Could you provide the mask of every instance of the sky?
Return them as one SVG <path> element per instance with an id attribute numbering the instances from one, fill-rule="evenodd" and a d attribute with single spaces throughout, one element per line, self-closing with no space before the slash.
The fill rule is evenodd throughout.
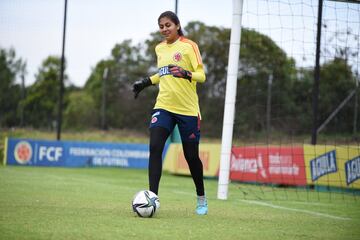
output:
<path id="1" fill-rule="evenodd" d="M 67 61 L 66 73 L 73 84 L 80 87 L 84 85 L 92 70 L 100 60 L 109 58 L 112 47 L 126 39 L 132 39 L 134 44 L 145 41 L 152 32 L 158 31 L 157 19 L 160 14 L 167 10 L 175 11 L 175 0 L 68 0 L 65 54 Z M 27 66 L 26 85 L 32 84 L 35 80 L 35 76 L 43 61 L 50 55 L 61 56 L 64 6 L 64 0 L 0 0 L 0 47 L 7 49 L 11 47 L 15 49 L 17 56 L 26 61 Z M 253 28 L 269 36 L 301 65 L 310 65 L 314 63 L 316 30 L 317 0 L 291 0 L 287 1 L 273 0 L 244 0 L 242 24 L 246 27 Z M 214 26 L 230 28 L 232 21 L 232 0 L 178 0 L 178 13 L 182 26 L 186 26 L 189 21 L 200 21 L 209 26 Z M 342 29 L 351 26 L 353 35 L 359 35 L 359 4 L 351 5 L 340 3 L 333 7 L 334 3 L 326 1 L 327 8 L 324 14 L 327 25 Z M 351 36 L 346 36 L 345 43 L 338 41 L 335 44 L 351 44 Z M 328 26 L 329 31 L 323 38 L 330 38 L 332 33 Z M 357 46 L 352 43 L 359 50 L 358 41 Z"/>
<path id="2" fill-rule="evenodd" d="M 157 19 L 160 14 L 167 10 L 175 11 L 175 0 L 142 0 L 138 1 L 118 0 L 68 0 L 65 54 L 67 61 L 67 72 L 71 81 L 78 86 L 83 86 L 97 62 L 110 56 L 111 49 L 117 44 L 126 39 L 132 39 L 134 43 L 141 42 L 147 39 L 152 32 L 158 31 Z M 62 37 L 64 6 L 64 1 L 58 0 L 0 0 L 0 46 L 4 48 L 14 47 L 17 55 L 27 61 L 28 73 L 26 77 L 27 84 L 31 84 L 34 80 L 34 76 L 44 59 L 50 55 L 61 55 L 62 47 Z M 188 21 L 199 20 L 211 25 L 231 27 L 231 1 L 209 1 L 180 0 L 178 6 L 178 12 L 181 23 L 184 27 Z M 204 6 L 208 2 L 212 2 L 212 6 L 203 11 Z M 220 20 L 217 16 L 222 16 Z"/>

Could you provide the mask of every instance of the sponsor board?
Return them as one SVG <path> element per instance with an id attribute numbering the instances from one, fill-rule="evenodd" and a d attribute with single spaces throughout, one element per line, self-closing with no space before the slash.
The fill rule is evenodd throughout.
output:
<path id="1" fill-rule="evenodd" d="M 314 158 L 315 159 L 310 160 L 310 167 L 311 177 L 312 181 L 315 181 L 321 177 L 328 174 L 337 172 L 338 169 L 336 163 L 336 151 L 332 150 Z"/>
<path id="2" fill-rule="evenodd" d="M 237 180 L 247 182 L 268 183 L 290 185 L 298 185 L 302 186 L 306 185 L 306 176 L 305 171 L 303 151 L 302 147 L 289 147 L 267 146 L 249 146 L 245 147 L 233 147 L 230 166 L 230 180 Z"/>
<path id="3" fill-rule="evenodd" d="M 218 175 L 219 162 L 220 156 L 220 152 L 221 144 L 199 144 L 199 156 L 202 162 L 203 166 L 203 175 L 207 177 L 214 177 Z M 186 161 L 182 147 L 182 144 L 172 143 L 169 147 L 164 162 L 163 169 L 172 173 L 186 175 L 190 175 L 189 167 Z"/>
<path id="4" fill-rule="evenodd" d="M 318 185 L 348 188 L 360 188 L 360 148 L 357 146 L 342 146 L 320 145 L 304 145 L 304 157 L 308 179 L 307 177 L 307 183 L 310 185 Z"/>
<path id="5" fill-rule="evenodd" d="M 127 144 L 86 142 L 68 141 L 53 141 L 24 139 L 7 139 L 6 159 L 7 165 L 52 166 L 76 167 L 91 166 L 109 166 L 131 168 L 148 168 L 149 149 L 147 144 Z"/>
<path id="6" fill-rule="evenodd" d="M 7 157 L 6 161 L 8 165 L 20 165 L 43 166 L 65 166 L 64 148 L 64 144 L 61 142 L 41 141 L 36 141 L 25 139 L 11 139 L 11 138 L 7 140 Z"/>
<path id="7" fill-rule="evenodd" d="M 349 185 L 356 181 L 360 178 L 360 158 L 358 155 L 357 157 L 345 162 L 345 168 L 346 180 L 346 184 Z"/>

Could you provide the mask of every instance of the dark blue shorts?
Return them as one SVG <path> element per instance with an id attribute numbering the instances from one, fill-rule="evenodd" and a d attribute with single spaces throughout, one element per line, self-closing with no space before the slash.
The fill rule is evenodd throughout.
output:
<path id="1" fill-rule="evenodd" d="M 153 111 L 149 128 L 160 127 L 166 128 L 171 133 L 177 123 L 179 129 L 180 135 L 183 142 L 199 142 L 200 138 L 200 117 L 182 115 L 173 113 L 162 109 L 154 109 Z"/>

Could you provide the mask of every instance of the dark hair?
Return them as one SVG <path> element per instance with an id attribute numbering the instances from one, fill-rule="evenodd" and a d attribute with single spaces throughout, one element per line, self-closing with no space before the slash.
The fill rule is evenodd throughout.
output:
<path id="1" fill-rule="evenodd" d="M 181 28 L 180 22 L 178 17 L 174 12 L 170 11 L 166 11 L 161 14 L 160 15 L 158 19 L 158 24 L 160 21 L 160 19 L 165 17 L 170 19 L 175 25 L 180 25 L 180 27 L 178 31 L 179 36 L 184 36 L 184 35 Z"/>

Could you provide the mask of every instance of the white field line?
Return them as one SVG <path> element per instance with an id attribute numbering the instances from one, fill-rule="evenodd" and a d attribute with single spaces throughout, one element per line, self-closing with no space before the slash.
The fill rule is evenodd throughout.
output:
<path id="1" fill-rule="evenodd" d="M 312 215 L 333 219 L 340 220 L 352 220 L 351 218 L 341 217 L 331 215 L 317 212 L 307 210 L 292 208 L 284 207 L 267 203 L 262 202 L 258 201 L 244 200 L 239 200 L 241 201 L 250 204 L 255 204 L 268 207 L 290 211 L 300 212 L 305 213 Z M 194 196 L 194 194 L 192 193 L 187 192 L 183 191 L 173 190 L 172 192 L 176 194 L 189 195 Z"/>
<path id="2" fill-rule="evenodd" d="M 333 219 L 340 220 L 353 220 L 350 218 L 344 217 L 340 217 L 327 214 L 301 209 L 292 208 L 275 205 L 268 203 L 258 201 L 248 200 L 239 200 L 241 201 L 250 204 L 254 204 L 268 207 L 290 211 L 305 213 L 312 215 Z"/>
<path id="3" fill-rule="evenodd" d="M 305 202 L 297 201 L 286 201 L 286 203 L 301 205 L 313 205 L 317 206 L 315 205 L 322 206 L 327 206 L 331 205 L 330 203 L 326 203 L 314 202 L 307 202 L 303 201 Z"/>
<path id="4" fill-rule="evenodd" d="M 194 193 L 185 192 L 185 191 L 172 190 L 173 193 L 177 194 L 188 195 L 192 196 L 196 196 L 196 194 Z"/>

